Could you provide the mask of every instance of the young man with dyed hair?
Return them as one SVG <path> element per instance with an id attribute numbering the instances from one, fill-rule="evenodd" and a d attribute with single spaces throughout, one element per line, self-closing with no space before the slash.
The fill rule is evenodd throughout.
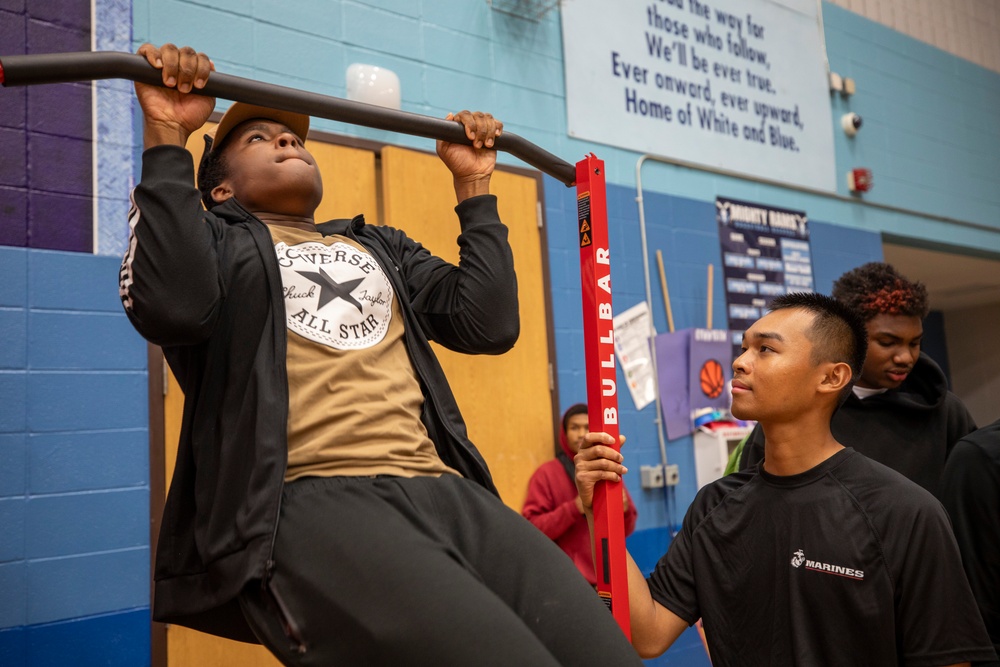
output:
<path id="1" fill-rule="evenodd" d="M 733 362 L 733 415 L 758 421 L 767 436 L 766 458 L 755 467 L 722 478 L 702 488 L 690 506 L 681 529 L 647 580 L 629 558 L 629 590 L 633 644 L 644 658 L 661 654 L 686 628 L 702 617 L 713 665 L 951 665 L 995 658 L 961 564 L 959 553 L 943 508 L 928 492 L 896 472 L 841 444 L 831 431 L 831 418 L 863 365 L 866 345 L 865 326 L 855 312 L 829 297 L 817 294 L 792 294 L 776 298 L 770 311 L 744 333 L 742 354 Z M 627 472 L 609 434 L 590 433 L 576 458 L 577 484 L 586 509 L 591 512 L 595 484 L 602 480 L 617 481 Z"/>
<path id="2" fill-rule="evenodd" d="M 842 275 L 834 284 L 833 297 L 859 315 L 865 323 L 869 343 L 864 367 L 850 395 L 833 418 L 832 429 L 834 436 L 845 445 L 899 472 L 937 496 L 940 492 L 941 477 L 948 454 L 959 439 L 976 429 L 974 420 L 958 397 L 948 390 L 947 379 L 937 364 L 920 349 L 923 336 L 923 320 L 929 312 L 927 290 L 920 282 L 911 282 L 886 263 L 868 263 Z M 751 468 L 764 457 L 763 429 L 756 428 L 748 438 L 739 458 L 739 469 Z"/>

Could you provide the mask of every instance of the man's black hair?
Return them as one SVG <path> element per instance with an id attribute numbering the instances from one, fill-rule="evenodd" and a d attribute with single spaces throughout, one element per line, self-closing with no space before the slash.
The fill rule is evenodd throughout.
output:
<path id="1" fill-rule="evenodd" d="M 902 275 L 892 266 L 883 262 L 871 262 L 844 273 L 834 284 L 832 292 L 833 297 L 858 312 L 866 323 L 880 314 L 909 316 L 923 319 L 929 312 L 928 294 L 925 286 L 919 282 L 912 282 Z"/>
<path id="2" fill-rule="evenodd" d="M 221 145 L 218 150 L 213 150 L 213 139 L 207 133 L 204 137 L 205 141 L 205 149 L 198 169 L 197 178 L 198 188 L 201 193 L 202 201 L 206 209 L 210 209 L 217 204 L 212 197 L 212 191 L 228 177 L 228 166 L 223 156 L 223 151 Z"/>
<path id="3" fill-rule="evenodd" d="M 814 345 L 815 362 L 826 361 L 843 362 L 850 365 L 852 372 L 852 379 L 841 396 L 846 396 L 855 382 L 860 378 L 867 350 L 867 331 L 864 322 L 855 310 L 831 297 L 816 293 L 799 292 L 779 296 L 770 303 L 771 311 L 789 308 L 802 308 L 814 314 L 816 318 L 810 328 L 809 335 Z"/>

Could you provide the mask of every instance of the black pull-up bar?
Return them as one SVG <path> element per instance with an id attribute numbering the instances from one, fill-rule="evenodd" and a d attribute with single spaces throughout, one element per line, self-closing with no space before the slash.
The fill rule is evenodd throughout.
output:
<path id="1" fill-rule="evenodd" d="M 421 115 L 299 90 L 221 73 L 213 72 L 204 88 L 190 91 L 197 94 L 264 106 L 362 126 L 467 145 L 471 143 L 458 123 Z M 13 86 L 111 79 L 123 79 L 154 85 L 163 85 L 160 71 L 149 64 L 142 55 L 106 51 L 0 56 L 0 85 Z M 574 185 L 576 178 L 575 167 L 523 138 L 505 131 L 495 142 L 494 148 L 511 154 L 568 186 Z"/>

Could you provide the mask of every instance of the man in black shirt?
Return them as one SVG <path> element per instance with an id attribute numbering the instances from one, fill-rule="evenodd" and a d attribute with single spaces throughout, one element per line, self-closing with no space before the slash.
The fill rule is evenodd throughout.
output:
<path id="1" fill-rule="evenodd" d="M 865 363 L 866 332 L 857 314 L 830 298 L 819 294 L 792 294 L 775 299 L 772 310 L 744 333 L 743 353 L 733 362 L 733 415 L 759 421 L 767 435 L 766 457 L 758 466 L 717 480 L 700 491 L 688 511 L 681 530 L 647 581 L 629 558 L 629 588 L 633 644 L 642 656 L 655 656 L 666 650 L 685 628 L 702 617 L 714 665 L 952 665 L 993 658 L 994 653 L 963 571 L 947 518 L 940 504 L 926 491 L 894 471 L 841 445 L 830 431 L 831 418 Z M 591 433 L 576 458 L 577 483 L 585 509 L 592 507 L 594 484 L 600 480 L 617 481 L 626 471 L 609 435 Z"/>

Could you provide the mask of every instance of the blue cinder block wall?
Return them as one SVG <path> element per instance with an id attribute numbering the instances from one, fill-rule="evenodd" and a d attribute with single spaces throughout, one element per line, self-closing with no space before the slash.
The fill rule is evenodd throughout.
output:
<path id="1" fill-rule="evenodd" d="M 125 321 L 117 296 L 117 258 L 89 255 L 89 248 L 32 245 L 31 221 L 56 220 L 52 209 L 30 204 L 62 197 L 78 207 L 87 199 L 82 186 L 59 193 L 42 172 L 32 182 L 27 151 L 31 132 L 54 133 L 32 124 L 27 93 L 4 90 L 0 92 L 0 151 L 17 157 L 0 165 L 0 368 L 0 665 L 143 665 L 149 662 L 148 420 L 145 346 Z M 816 288 L 825 292 L 842 271 L 880 257 L 882 234 L 999 254 L 1000 193 L 992 182 L 1000 171 L 1000 130 L 986 122 L 1000 105 L 1000 76 L 829 4 L 822 5 L 831 68 L 858 81 L 859 93 L 851 98 L 830 97 L 834 119 L 851 110 L 864 116 L 865 131 L 853 142 L 833 127 L 839 194 L 847 195 L 842 176 L 850 167 L 867 166 L 876 173 L 876 188 L 865 199 L 919 213 L 863 205 L 651 162 L 642 168 L 651 262 L 663 250 L 677 327 L 701 326 L 707 303 L 705 266 L 719 261 L 713 202 L 718 195 L 806 211 L 810 216 Z M 561 32 L 557 10 L 534 23 L 492 11 L 484 0 L 305 0 L 300 3 L 173 0 L 97 0 L 98 8 L 122 8 L 131 21 L 132 49 L 144 41 L 188 43 L 212 55 L 220 71 L 343 97 L 347 64 L 365 62 L 391 68 L 402 78 L 403 109 L 439 117 L 461 108 L 485 108 L 506 121 L 511 130 L 571 162 L 592 151 L 606 161 L 616 313 L 645 299 L 635 186 L 636 153 L 567 137 Z M 546 177 L 544 194 L 561 407 L 582 397 L 583 379 L 575 193 Z M 642 569 L 651 569 L 695 493 L 691 440 L 683 438 L 667 444 L 668 459 L 681 467 L 681 483 L 669 495 L 640 490 L 637 478 L 627 482 L 639 509 L 639 527 L 628 543 Z M 86 29 L 81 0 L 58 0 L 31 14 L 26 0 L 0 0 L 0 53 L 26 48 L 32 35 L 78 35 Z M 620 397 L 630 467 L 660 462 L 652 406 L 638 412 L 624 394 Z M 697 634 L 690 631 L 666 655 L 650 664 L 707 665 Z M 429 141 L 317 120 L 318 128 L 427 150 Z M 124 219 L 98 218 L 101 238 L 124 238 Z M 666 331 L 666 318 L 655 277 L 651 305 L 657 330 Z M 73 217 L 75 238 L 86 238 L 90 208 Z M 724 323 L 724 295 L 716 279 L 713 320 Z M 98 33 L 122 30 L 128 18 L 97 25 Z M 70 237 L 48 233 L 54 244 Z M 979 225 L 952 224 L 941 216 Z"/>
<path id="2" fill-rule="evenodd" d="M 43 667 L 59 665 L 149 665 L 149 487 L 146 346 L 126 322 L 116 292 L 117 258 L 94 257 L 93 98 L 89 83 L 4 89 L 0 94 L 0 302 L 0 665 Z M 40 2 L 0 1 L 0 55 L 89 50 L 92 41 L 90 0 Z M 103 31 L 120 29 L 119 23 L 108 23 Z"/>
<path id="3" fill-rule="evenodd" d="M 117 296 L 118 259 L 85 254 L 0 247 L 0 494 L 0 665 L 143 665 L 149 662 L 149 488 L 146 347 L 127 322 Z"/>

